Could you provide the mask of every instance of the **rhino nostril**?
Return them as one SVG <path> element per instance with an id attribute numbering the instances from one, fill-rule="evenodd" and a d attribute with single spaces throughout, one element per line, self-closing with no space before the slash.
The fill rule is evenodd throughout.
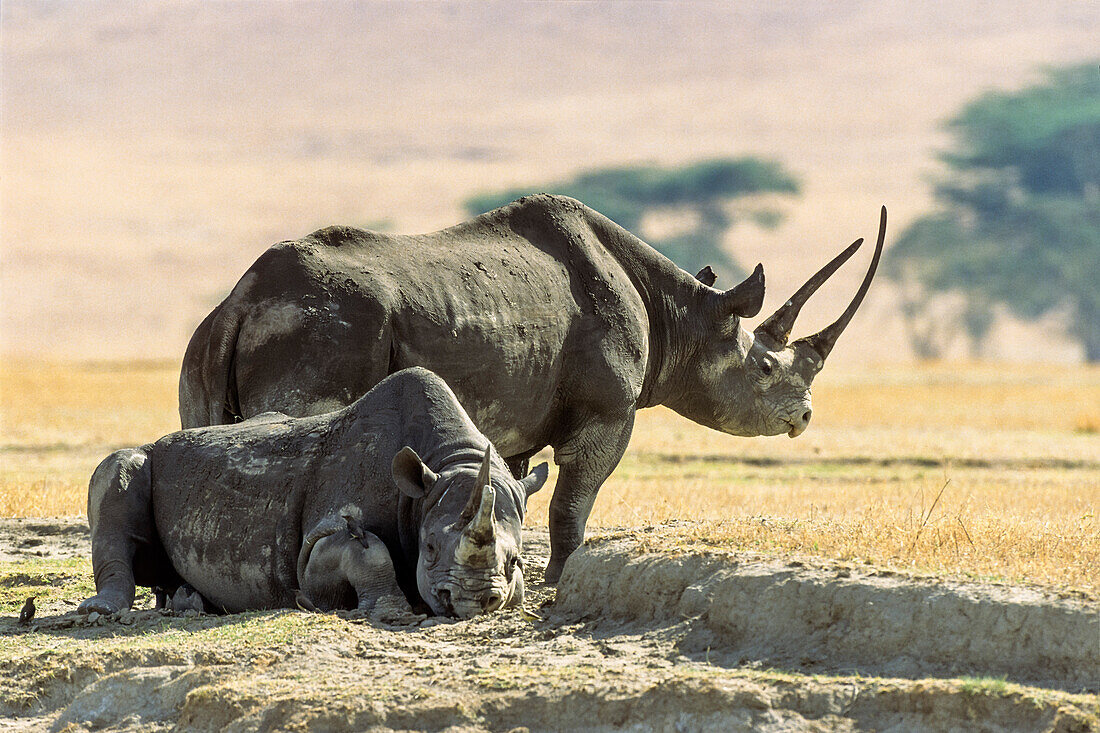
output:
<path id="1" fill-rule="evenodd" d="M 812 410 L 806 410 L 802 416 L 802 420 L 803 424 L 808 424 L 811 418 L 812 414 Z"/>
<path id="2" fill-rule="evenodd" d="M 437 598 L 443 607 L 449 611 L 452 607 L 451 602 L 451 592 L 447 589 L 440 589 L 435 592 Z"/>

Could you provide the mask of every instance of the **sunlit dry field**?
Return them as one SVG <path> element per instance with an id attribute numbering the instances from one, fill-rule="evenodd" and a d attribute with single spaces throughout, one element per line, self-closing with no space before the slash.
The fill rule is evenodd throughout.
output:
<path id="1" fill-rule="evenodd" d="M 589 527 L 639 526 L 673 520 L 709 520 L 680 530 L 681 535 L 703 545 L 865 562 L 918 572 L 991 578 L 1100 591 L 1100 432 L 1100 369 L 1084 367 L 953 365 L 887 367 L 839 374 L 823 373 L 815 386 L 815 417 L 808 432 L 799 438 L 733 438 L 699 427 L 662 408 L 641 412 L 627 456 L 602 490 Z M 167 362 L 53 363 L 8 361 L 0 370 L 0 516 L 51 516 L 85 514 L 86 482 L 97 462 L 113 448 L 145 443 L 176 428 L 176 364 Z M 528 523 L 545 525 L 549 490 L 533 497 Z"/>

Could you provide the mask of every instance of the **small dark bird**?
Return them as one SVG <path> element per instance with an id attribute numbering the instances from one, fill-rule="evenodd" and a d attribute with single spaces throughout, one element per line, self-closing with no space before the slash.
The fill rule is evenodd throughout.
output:
<path id="1" fill-rule="evenodd" d="M 318 613 L 319 611 L 309 599 L 301 590 L 296 590 L 295 601 L 298 608 L 304 611 L 314 613 Z"/>
<path id="2" fill-rule="evenodd" d="M 20 625 L 27 625 L 33 618 L 36 611 L 34 600 L 37 596 L 30 596 L 26 601 L 20 612 L 19 621 Z"/>

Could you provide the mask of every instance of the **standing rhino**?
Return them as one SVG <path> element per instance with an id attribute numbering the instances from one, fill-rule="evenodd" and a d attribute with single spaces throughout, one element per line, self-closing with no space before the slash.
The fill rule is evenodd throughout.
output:
<path id="1" fill-rule="evenodd" d="M 752 332 L 742 327 L 740 319 L 758 314 L 765 294 L 762 266 L 730 291 L 715 290 L 709 267 L 695 279 L 625 229 L 573 199 L 537 194 L 440 232 L 414 236 L 395 236 L 342 227 L 325 228 L 303 239 L 273 245 L 247 271 L 229 295 L 199 326 L 187 348 L 180 380 L 180 416 L 185 427 L 226 423 L 274 409 L 296 415 L 316 414 L 349 403 L 388 374 L 413 365 L 427 366 L 446 380 L 475 421 L 517 472 L 536 451 L 550 444 L 561 470 L 550 506 L 551 559 L 545 577 L 556 582 L 568 555 L 579 545 L 598 490 L 620 460 L 630 438 L 636 409 L 662 404 L 703 425 L 734 435 L 800 435 L 811 418 L 810 384 L 866 294 L 884 245 L 886 213 L 883 207 L 876 249 L 864 282 L 840 318 L 820 333 L 788 343 L 793 323 L 805 301 L 863 242 L 858 239 L 814 276 L 776 312 Z"/>
<path id="2" fill-rule="evenodd" d="M 88 506 L 96 595 L 80 604 L 81 612 L 112 613 L 132 606 L 136 583 L 157 587 L 169 595 L 185 582 L 201 595 L 207 606 L 229 612 L 296 605 L 369 608 L 382 595 L 394 592 L 398 580 L 412 599 L 418 594 L 437 613 L 468 617 L 522 601 L 521 526 L 528 498 L 547 478 L 546 463 L 518 481 L 468 417 L 447 385 L 431 371 L 413 367 L 388 376 L 348 408 L 304 419 L 271 413 L 234 425 L 180 431 L 140 448 L 116 451 L 99 465 L 90 481 Z"/>

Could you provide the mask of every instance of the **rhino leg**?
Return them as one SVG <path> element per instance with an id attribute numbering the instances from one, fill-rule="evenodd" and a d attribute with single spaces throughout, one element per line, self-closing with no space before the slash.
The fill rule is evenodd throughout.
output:
<path id="1" fill-rule="evenodd" d="M 345 525 L 337 530 L 331 517 L 323 521 L 307 536 L 299 560 L 299 583 L 301 591 L 308 603 L 322 611 L 351 607 L 369 612 L 383 595 L 397 596 L 401 603 L 407 604 L 398 584 L 393 563 L 385 544 L 376 536 L 361 529 L 353 518 L 345 517 L 340 521 Z"/>
<path id="2" fill-rule="evenodd" d="M 159 541 L 151 511 L 151 473 L 147 455 L 141 449 L 125 449 L 114 452 L 96 468 L 89 485 L 88 514 L 91 532 L 92 562 L 97 594 L 79 605 L 78 611 L 86 614 L 93 611 L 108 614 L 131 608 L 135 595 L 135 580 L 147 584 L 170 584 L 176 579 Z"/>
<path id="3" fill-rule="evenodd" d="M 629 441 L 635 416 L 632 411 L 628 418 L 621 420 L 592 420 L 560 446 L 555 445 L 555 460 L 559 465 L 559 473 L 550 504 L 549 519 L 551 555 L 545 574 L 545 582 L 554 584 L 558 582 L 568 556 L 580 546 L 584 539 L 585 527 L 599 489 L 620 461 Z"/>

